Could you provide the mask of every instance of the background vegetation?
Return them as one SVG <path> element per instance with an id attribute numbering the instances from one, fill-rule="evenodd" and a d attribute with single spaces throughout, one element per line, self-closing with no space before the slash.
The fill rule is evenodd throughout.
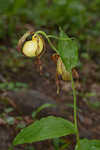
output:
<path id="1" fill-rule="evenodd" d="M 100 0 L 27 0 L 0 0 L 0 67 L 0 94 L 4 93 L 8 91 L 17 91 L 23 89 L 30 89 L 28 88 L 36 89 L 42 91 L 42 87 L 45 87 L 46 83 L 50 79 L 52 85 L 49 84 L 52 90 L 45 94 L 49 95 L 51 91 L 51 95 L 56 97 L 54 91 L 56 92 L 56 89 L 52 89 L 54 82 L 52 78 L 54 71 L 54 63 L 52 66 L 52 62 L 45 57 L 45 63 L 50 64 L 52 68 L 50 67 L 52 73 L 48 72 L 44 72 L 43 77 L 40 77 L 36 71 L 37 70 L 32 70 L 33 66 L 33 60 L 25 58 L 20 54 L 16 50 L 17 43 L 20 38 L 28 29 L 32 28 L 35 30 L 41 29 L 48 33 L 58 35 L 59 25 L 65 32 L 70 37 L 76 37 L 79 42 L 79 47 L 80 61 L 79 68 L 80 84 L 82 84 L 82 88 L 80 88 L 80 91 L 77 91 L 77 96 L 78 94 L 80 100 L 85 100 L 85 104 L 90 107 L 94 109 L 100 108 L 100 102 L 95 100 L 98 96 L 100 99 L 100 94 L 96 94 L 95 89 L 100 91 L 100 48 Z M 10 125 L 14 125 L 16 120 L 15 116 L 9 113 L 12 113 L 12 109 L 5 105 L 4 105 L 3 109 L 0 108 L 1 117 Z M 40 89 L 40 84 L 41 80 L 46 82 L 42 84 Z M 21 128 L 22 128 L 26 125 L 22 121 Z M 94 98 L 94 104 L 92 101 L 88 101 Z M 92 91 L 92 86 L 96 87 Z M 46 70 L 45 64 L 43 69 Z M 82 109 L 86 111 L 86 107 Z M 62 99 L 64 97 L 61 95 Z M 81 107 L 79 109 L 81 112 Z M 71 92 L 68 93 L 71 95 Z M 70 106 L 73 107 L 73 105 Z"/>

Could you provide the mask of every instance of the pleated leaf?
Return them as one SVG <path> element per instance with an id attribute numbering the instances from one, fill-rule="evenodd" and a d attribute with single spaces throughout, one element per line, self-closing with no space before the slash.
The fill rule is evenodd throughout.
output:
<path id="1" fill-rule="evenodd" d="M 81 140 L 80 140 L 76 146 L 75 150 L 100 150 L 100 140 L 93 140 L 83 139 Z"/>
<path id="2" fill-rule="evenodd" d="M 71 71 L 72 69 L 78 65 L 78 42 L 77 44 L 76 40 L 69 38 L 63 31 L 62 29 L 60 32 L 60 38 L 67 38 L 67 40 L 59 40 L 58 47 L 58 53 L 60 56 L 65 66 L 67 71 Z"/>
<path id="3" fill-rule="evenodd" d="M 36 142 L 44 140 L 49 139 L 55 138 L 68 135 L 71 134 L 75 134 L 75 130 L 74 126 L 71 122 L 59 117 L 49 116 L 50 117 L 46 117 L 41 119 L 37 121 L 25 128 L 21 130 L 21 131 L 16 137 L 13 142 L 13 145 L 17 145 L 20 144 Z"/>

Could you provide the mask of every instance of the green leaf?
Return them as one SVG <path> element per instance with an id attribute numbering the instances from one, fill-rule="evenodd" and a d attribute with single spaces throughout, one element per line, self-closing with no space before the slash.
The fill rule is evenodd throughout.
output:
<path id="1" fill-rule="evenodd" d="M 6 10 L 7 10 L 7 9 L 9 6 L 11 2 L 8 0 L 0 0 L 0 13 L 1 13 Z"/>
<path id="2" fill-rule="evenodd" d="M 95 140 L 81 139 L 83 140 L 79 140 L 78 144 L 76 146 L 75 150 L 100 150 L 100 140 Z"/>
<path id="3" fill-rule="evenodd" d="M 78 45 L 76 41 L 76 40 L 69 38 L 61 29 L 60 34 L 60 38 L 66 38 L 66 40 L 59 40 L 58 47 L 58 52 L 65 66 L 67 71 L 71 71 L 72 69 L 73 68 L 77 66 L 78 64 Z"/>
<path id="4" fill-rule="evenodd" d="M 13 13 L 17 13 L 26 3 L 26 0 L 15 0 L 14 3 L 13 9 Z"/>
<path id="5" fill-rule="evenodd" d="M 99 101 L 93 102 L 92 102 L 88 100 L 87 99 L 87 104 L 91 107 L 95 109 L 99 109 L 100 107 L 100 102 Z"/>
<path id="6" fill-rule="evenodd" d="M 15 110 L 13 109 L 15 108 L 10 107 L 9 108 L 5 108 L 4 112 L 5 110 L 5 113 L 9 113 Z"/>
<path id="7" fill-rule="evenodd" d="M 55 107 L 57 105 L 46 103 L 48 104 L 44 104 L 40 106 L 37 110 L 32 113 L 32 118 L 35 118 L 38 113 L 44 109 L 50 107 Z"/>
<path id="8" fill-rule="evenodd" d="M 4 120 L 10 125 L 13 125 L 15 121 L 14 117 L 8 116 L 9 117 Z"/>
<path id="9" fill-rule="evenodd" d="M 16 128 L 21 128 L 19 129 L 25 128 L 26 125 L 25 122 L 22 122 L 18 124 Z"/>
<path id="10" fill-rule="evenodd" d="M 20 144 L 36 142 L 44 140 L 49 139 L 55 138 L 68 135 L 71 134 L 75 134 L 75 130 L 74 125 L 70 122 L 64 119 L 59 117 L 50 116 L 48 117 L 42 118 L 42 119 L 37 121 L 29 126 L 21 130 L 21 131 L 16 137 L 13 142 L 13 145 L 16 145 Z"/>

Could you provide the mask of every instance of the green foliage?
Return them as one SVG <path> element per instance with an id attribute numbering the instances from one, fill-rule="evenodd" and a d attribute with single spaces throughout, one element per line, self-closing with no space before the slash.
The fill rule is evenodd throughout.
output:
<path id="1" fill-rule="evenodd" d="M 46 26 L 46 28 L 50 27 L 50 29 L 52 28 L 55 33 L 55 26 L 61 26 L 64 30 L 68 32 L 68 34 L 76 36 L 81 42 L 82 46 L 81 49 L 87 52 L 88 49 L 99 52 L 100 47 L 99 44 L 99 33 L 100 27 L 99 16 L 100 4 L 99 0 L 86 1 L 82 0 L 83 1 L 75 0 L 33 0 L 28 1 L 24 0 L 12 0 L 14 1 L 8 0 L 1 0 L 0 7 L 0 38 L 1 38 L 5 39 L 8 34 L 11 37 L 16 38 L 16 33 L 17 33 L 16 29 L 20 27 L 22 31 L 23 24 L 26 24 L 31 22 L 32 26 L 34 24 L 37 28 L 41 26 Z"/>
<path id="2" fill-rule="evenodd" d="M 35 19 L 36 24 L 41 25 L 45 25 L 50 24 L 48 25 L 55 24 L 61 25 L 65 26 L 65 28 L 69 26 L 71 27 L 73 23 L 74 24 L 73 28 L 75 29 L 75 26 L 77 29 L 77 27 L 81 28 L 80 27 L 84 26 L 84 25 L 86 22 L 86 13 L 85 9 L 86 10 L 84 5 L 81 4 L 83 3 L 78 0 L 53 0 L 50 2 L 46 0 L 38 1 L 35 0 L 34 9 L 32 11 L 34 12 L 32 17 L 33 17 L 34 21 Z M 68 23 L 69 22 L 70 23 L 66 25 L 66 19 Z"/>
<path id="3" fill-rule="evenodd" d="M 92 108 L 96 109 L 100 109 L 100 102 L 99 101 L 93 102 L 92 102 L 89 100 L 87 100 L 87 104 Z"/>
<path id="4" fill-rule="evenodd" d="M 16 128 L 18 129 L 21 128 L 19 129 L 25 128 L 26 124 L 23 122 L 20 123 L 19 122 Z"/>
<path id="5" fill-rule="evenodd" d="M 11 3 L 11 1 L 9 0 L 0 0 L 0 13 L 1 13 L 7 10 L 7 9 Z"/>
<path id="6" fill-rule="evenodd" d="M 93 99 L 92 97 L 95 97 L 93 98 L 97 97 L 97 94 L 94 92 L 87 92 L 85 93 L 79 93 L 80 96 L 84 98 L 86 103 L 87 103 L 87 105 L 94 109 L 99 109 L 100 108 L 100 104 L 99 100 L 97 101 L 98 100 L 91 101 L 91 97 Z"/>
<path id="7" fill-rule="evenodd" d="M 13 83 L 15 82 L 3 82 L 5 83 L 0 83 L 0 89 L 3 90 L 11 90 L 16 91 L 20 89 L 27 88 L 28 88 L 28 85 L 24 83 L 19 82 Z"/>
<path id="8" fill-rule="evenodd" d="M 81 140 L 80 140 L 76 146 L 75 150 L 100 150 L 100 140 L 93 140 L 83 139 Z"/>
<path id="9" fill-rule="evenodd" d="M 54 116 L 50 116 L 46 118 L 43 118 L 39 121 L 37 121 L 31 125 L 27 127 L 22 130 L 21 131 L 14 140 L 13 145 L 17 145 L 20 144 L 36 142 L 48 139 L 55 138 L 71 134 L 76 134 L 78 133 L 77 126 L 76 122 L 75 122 L 74 126 L 71 122 L 70 122 L 62 118 L 52 117 Z M 38 32 L 37 30 L 37 33 L 40 33 L 46 37 L 49 43 L 53 49 L 57 51 L 61 58 L 66 68 L 70 73 L 72 69 L 77 66 L 78 62 L 78 47 L 76 41 L 71 39 L 72 38 L 68 38 L 65 33 L 61 30 L 60 33 L 60 37 L 58 38 L 59 42 L 58 46 L 58 50 L 53 46 L 48 37 L 45 33 L 45 32 L 42 31 Z M 36 112 L 31 115 L 34 117 L 35 117 L 39 111 L 40 112 L 43 109 L 52 105 L 48 104 L 44 104 L 46 105 L 42 105 Z M 76 103 L 76 99 L 74 99 L 74 109 L 74 113 L 76 113 Z M 74 92 L 74 82 L 72 81 L 73 85 L 72 83 L 73 90 Z M 76 121 L 76 115 L 77 114 L 75 114 L 74 120 Z M 75 98 L 76 94 L 75 96 L 75 91 L 74 93 L 74 97 Z M 65 147 L 67 146 L 66 144 Z"/>
<path id="10" fill-rule="evenodd" d="M 22 12 L 20 11 L 24 9 L 22 8 L 25 8 L 26 0 L 20 0 L 22 1 L 18 0 L 13 0 L 15 1 L 7 0 L 1 1 L 3 0 L 1 0 L 0 3 L 0 18 L 1 16 L 0 25 L 0 34 L 1 32 L 0 36 L 1 38 L 5 38 L 5 36 L 9 35 L 10 37 L 14 35 L 16 31 L 16 26 L 18 23 L 20 19 Z"/>
<path id="11" fill-rule="evenodd" d="M 21 130 L 21 131 L 16 137 L 14 140 L 13 145 L 23 144 L 26 143 L 30 143 L 44 140 L 48 139 L 55 138 L 71 134 L 75 134 L 75 132 L 74 125 L 70 122 L 62 118 L 58 117 L 48 116 L 50 117 L 42 118 L 41 120 L 37 121 L 29 126 Z"/>
<path id="12" fill-rule="evenodd" d="M 55 105 L 53 104 L 45 104 L 41 105 L 41 106 L 37 108 L 37 110 L 32 113 L 32 118 L 35 118 L 39 112 L 46 108 L 51 107 L 55 107 Z"/>
<path id="13" fill-rule="evenodd" d="M 76 41 L 71 39 L 72 38 L 68 38 L 66 34 L 61 30 L 60 33 L 60 38 L 64 38 L 64 37 L 69 39 L 65 41 L 66 40 L 59 40 L 58 47 L 58 52 L 65 66 L 67 71 L 71 71 L 72 69 L 78 65 L 78 46 Z"/>
<path id="14" fill-rule="evenodd" d="M 60 138 L 55 138 L 57 139 L 53 139 L 53 145 L 55 150 L 61 150 L 59 149 L 63 150 L 68 148 L 70 144 L 69 141 L 67 144 L 66 141 Z"/>
<path id="15" fill-rule="evenodd" d="M 13 2 L 13 6 L 12 15 L 17 14 L 21 11 L 22 8 L 26 6 L 26 0 L 20 0 L 22 1 L 18 0 L 16 0 Z"/>
<path id="16" fill-rule="evenodd" d="M 32 20 L 34 21 L 36 25 L 46 25 L 53 24 L 64 25 L 65 27 L 65 28 L 70 26 L 71 27 L 74 29 L 77 28 L 81 28 L 85 25 L 87 21 L 87 17 L 86 8 L 84 4 L 78 0 L 52 0 L 50 3 L 49 0 L 36 0 L 28 2 L 25 0 L 17 0 L 13 1 L 3 0 L 5 1 L 1 1 L 1 6 L 0 4 L 1 12 L 2 12 L 8 16 L 8 15 L 12 17 L 16 14 L 16 15 L 20 15 L 20 17 L 24 15 L 28 20 Z M 70 23 L 66 25 L 66 20 Z"/>
<path id="17" fill-rule="evenodd" d="M 18 15 L 18 13 L 20 10 L 20 9 L 24 7 L 26 3 L 26 0 L 20 0 L 22 1 L 18 0 L 13 0 L 15 1 L 7 0 L 1 0 L 0 3 L 1 1 L 0 9 L 0 13 L 3 13 L 7 15 L 8 16 L 12 16 L 17 13 Z"/>
<path id="18" fill-rule="evenodd" d="M 6 117 L 8 118 L 5 118 L 6 123 L 10 124 L 8 125 L 13 125 L 15 120 L 14 117 L 10 116 Z"/>
<path id="19" fill-rule="evenodd" d="M 5 108 L 4 112 L 5 110 L 5 113 L 9 113 L 15 110 L 11 107 L 7 107 L 9 108 Z"/>
<path id="20" fill-rule="evenodd" d="M 64 32 L 68 32 L 68 35 L 73 35 L 77 37 L 82 43 L 82 47 L 80 44 L 80 49 L 84 50 L 82 57 L 86 59 L 90 59 L 90 52 L 88 55 L 86 50 L 94 50 L 99 51 L 100 47 L 98 43 L 99 43 L 99 38 L 100 24 L 99 17 L 100 5 L 100 0 L 85 1 L 73 0 L 33 0 L 28 1 L 24 0 L 1 0 L 0 7 L 0 39 L 6 39 L 4 44 L 9 43 L 9 38 L 10 36 L 12 45 L 16 45 L 17 38 L 16 34 L 19 29 L 22 30 L 23 25 L 29 22 L 36 27 L 45 26 L 47 30 L 50 26 L 50 30 L 55 28 L 57 26 L 61 26 L 64 31 L 60 30 L 60 38 L 67 38 L 67 41 L 59 40 L 58 49 L 58 53 L 62 59 L 63 62 L 66 68 L 66 70 L 70 71 L 78 65 L 78 48 L 77 41 L 68 37 Z M 18 134 L 13 143 L 15 145 L 19 144 L 28 143 L 44 140 L 58 137 L 76 133 L 76 129 L 73 124 L 68 121 L 61 118 L 52 117 L 48 117 L 40 120 L 25 128 Z M 79 140 L 75 149 L 76 150 L 100 150 L 100 140 L 92 140 L 82 139 L 84 140 Z M 27 88 L 27 85 L 20 83 L 6 82 L 0 84 L 0 90 L 17 90 L 23 88 Z M 4 66 L 5 62 L 7 62 L 6 66 L 12 68 L 16 73 L 16 68 L 19 68 L 19 66 L 23 66 L 24 63 L 17 58 L 17 61 L 11 61 L 3 58 L 4 62 L 0 65 Z M 32 117 L 36 117 L 37 114 L 43 109 L 52 106 L 48 104 L 45 104 L 37 109 L 32 115 Z M 6 121 L 11 125 L 14 124 L 14 118 L 8 117 Z M 95 108 L 100 107 L 100 103 L 90 104 Z M 55 143 L 55 149 L 59 149 L 59 143 Z M 18 128 L 23 128 L 25 124 L 19 124 Z M 70 105 L 70 107 L 74 107 L 75 110 L 75 105 Z M 5 49 L 4 45 L 1 49 Z M 8 114 L 11 110 L 7 110 Z M 14 68 L 16 62 L 16 67 Z M 4 68 L 6 67 L 1 67 Z"/>

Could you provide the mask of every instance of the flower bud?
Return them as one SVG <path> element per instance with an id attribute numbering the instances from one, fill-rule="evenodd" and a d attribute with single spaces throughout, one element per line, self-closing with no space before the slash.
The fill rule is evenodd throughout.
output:
<path id="1" fill-rule="evenodd" d="M 62 79 L 66 81 L 69 80 L 71 80 L 70 73 L 67 71 L 66 70 L 65 66 L 62 61 L 60 57 L 59 57 L 57 61 L 57 71 L 58 75 L 61 75 Z"/>
<path id="2" fill-rule="evenodd" d="M 39 56 L 41 53 L 43 49 L 44 43 L 43 45 L 43 41 L 41 37 L 42 36 L 36 35 L 34 37 L 34 33 L 29 31 L 25 33 L 21 38 L 18 43 L 17 49 L 19 50 L 17 51 L 21 51 L 24 55 L 28 57 L 32 57 Z"/>
<path id="3" fill-rule="evenodd" d="M 27 40 L 23 46 L 22 51 L 22 52 L 25 56 L 29 57 L 33 57 L 38 56 L 40 55 L 43 49 L 43 41 L 41 37 L 40 36 L 36 36 L 34 37 L 33 35 L 32 40 L 28 41 Z"/>

